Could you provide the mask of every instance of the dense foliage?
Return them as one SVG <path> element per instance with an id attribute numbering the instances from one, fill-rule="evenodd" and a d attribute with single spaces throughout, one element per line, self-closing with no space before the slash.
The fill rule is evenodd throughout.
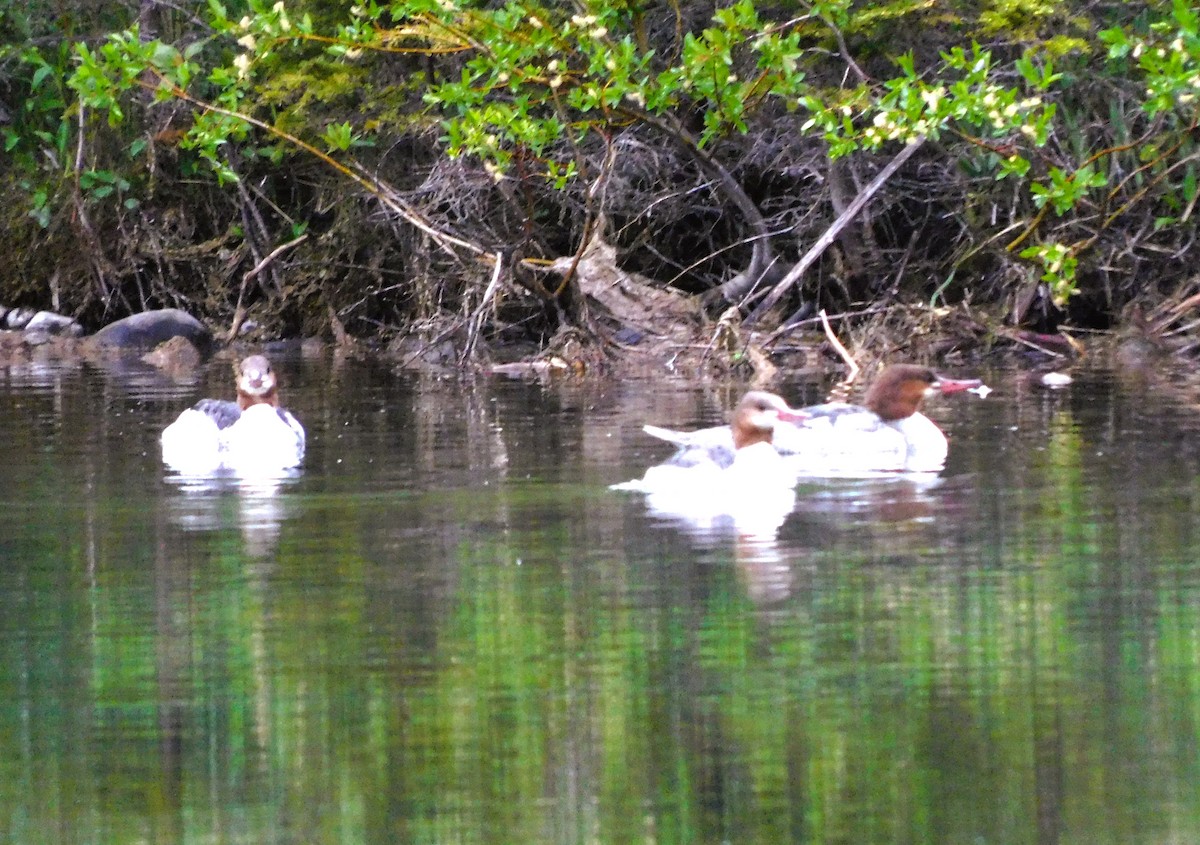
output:
<path id="1" fill-rule="evenodd" d="M 160 5 L 148 1 L 136 6 L 65 10 L 55 17 L 0 6 L 0 104 L 5 151 L 6 245 L 14 259 L 4 299 L 60 306 L 89 320 L 155 305 L 178 305 L 223 322 L 250 313 L 276 332 L 410 333 L 439 336 L 486 324 L 493 337 L 541 341 L 566 325 L 605 326 L 588 319 L 573 277 L 548 273 L 548 261 L 573 254 L 598 233 L 617 246 L 623 267 L 759 321 L 778 302 L 791 313 L 903 302 L 967 302 L 1048 328 L 1070 307 L 1075 320 L 1108 325 L 1130 301 L 1183 294 L 1196 196 L 1196 97 L 1200 90 L 1200 26 L 1188 2 L 1108 5 L 1017 0 L 983 3 L 756 2 L 676 4 L 607 0 L 571 5 L 410 0 L 343 7 L 318 0 Z M 786 274 L 824 234 L 831 246 Z"/>

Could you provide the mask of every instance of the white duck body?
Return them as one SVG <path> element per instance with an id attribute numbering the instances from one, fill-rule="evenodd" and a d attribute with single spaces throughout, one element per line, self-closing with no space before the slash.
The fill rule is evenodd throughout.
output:
<path id="1" fill-rule="evenodd" d="M 292 414 L 286 410 L 263 404 L 257 404 L 244 409 L 237 421 L 221 432 L 221 447 L 224 465 L 233 471 L 283 469 L 289 469 L 301 465 L 305 452 L 306 438 L 304 429 Z"/>
<path id="2" fill-rule="evenodd" d="M 948 451 L 948 443 L 945 436 L 933 422 L 918 411 L 905 418 L 886 421 L 867 408 L 841 403 L 830 403 L 804 409 L 808 417 L 799 424 L 779 426 L 775 434 L 775 445 L 796 474 L 818 476 L 854 476 L 898 472 L 937 472 L 943 468 Z"/>
<path id="3" fill-rule="evenodd" d="M 219 471 L 222 467 L 222 433 L 215 419 L 194 406 L 185 410 L 162 433 L 160 438 L 163 461 L 169 468 L 186 475 L 205 475 Z"/>
<path id="4" fill-rule="evenodd" d="M 614 486 L 614 488 L 645 493 L 646 511 L 656 517 L 679 523 L 693 532 L 707 534 L 730 531 L 742 536 L 772 537 L 795 506 L 795 476 L 777 451 L 768 443 L 758 443 L 738 450 L 731 465 L 723 468 L 714 463 L 700 463 L 689 466 L 667 463 L 650 467 L 641 479 Z"/>

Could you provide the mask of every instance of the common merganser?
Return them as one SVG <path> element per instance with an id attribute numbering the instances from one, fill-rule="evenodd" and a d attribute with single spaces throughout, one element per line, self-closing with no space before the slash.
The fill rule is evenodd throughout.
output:
<path id="1" fill-rule="evenodd" d="M 805 417 L 804 412 L 792 408 L 778 395 L 764 391 L 751 391 L 742 398 L 734 412 L 730 424 L 687 432 L 646 425 L 642 427 L 645 432 L 680 447 L 677 452 L 660 466 L 692 467 L 700 465 L 709 465 L 715 468 L 728 468 L 733 465 L 741 450 L 759 443 L 774 444 L 775 434 L 785 428 L 784 424 L 801 422 Z M 741 456 L 743 464 L 752 459 Z"/>
<path id="2" fill-rule="evenodd" d="M 944 433 L 919 410 L 925 397 L 935 392 L 950 393 L 980 387 L 980 380 L 956 380 L 940 376 L 931 369 L 917 365 L 899 364 L 887 367 L 868 390 L 862 407 L 838 402 L 798 409 L 799 421 L 774 427 L 772 440 L 775 450 L 786 458 L 790 470 L 797 475 L 824 476 L 849 476 L 883 472 L 936 472 L 942 470 L 949 449 Z M 685 465 L 693 460 L 730 461 L 733 455 L 733 433 L 729 427 L 718 427 L 692 432 L 677 432 L 646 425 L 649 434 L 676 444 L 681 449 L 671 461 Z"/>
<path id="3" fill-rule="evenodd" d="M 647 493 L 646 507 L 652 515 L 684 523 L 687 528 L 705 533 L 730 528 L 741 536 L 772 536 L 794 506 L 796 476 L 772 443 L 774 433 L 782 426 L 802 420 L 804 416 L 775 394 L 755 390 L 742 397 L 729 426 L 722 427 L 726 436 L 709 436 L 691 440 L 669 460 L 649 468 L 641 479 L 616 485 L 612 488 Z M 664 429 L 654 429 L 675 442 L 689 435 Z"/>
<path id="4" fill-rule="evenodd" d="M 301 463 L 305 449 L 305 431 L 293 415 L 279 406 L 278 381 L 269 361 L 263 355 L 251 355 L 235 366 L 237 401 L 204 399 L 185 411 L 161 433 L 161 441 L 164 464 L 187 473 L 208 473 L 223 470 L 259 472 L 294 468 Z"/>
<path id="5" fill-rule="evenodd" d="M 805 408 L 806 419 L 799 425 L 781 428 L 774 442 L 797 472 L 810 475 L 851 475 L 878 472 L 937 472 L 943 469 L 948 452 L 948 442 L 940 428 L 920 411 L 924 398 L 935 393 L 947 394 L 979 387 L 983 384 L 979 379 L 949 379 L 926 367 L 908 364 L 888 366 L 869 387 L 862 406 L 832 403 Z"/>

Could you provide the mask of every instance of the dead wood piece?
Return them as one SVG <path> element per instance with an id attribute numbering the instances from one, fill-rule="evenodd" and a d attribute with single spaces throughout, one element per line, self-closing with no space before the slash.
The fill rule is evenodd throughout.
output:
<path id="1" fill-rule="evenodd" d="M 557 357 L 492 365 L 491 370 L 492 374 L 509 376 L 515 378 L 543 378 L 558 374 L 566 374 L 570 372 L 570 368 L 567 363 Z"/>
<path id="2" fill-rule="evenodd" d="M 684 333 L 690 336 L 699 324 L 700 310 L 694 299 L 673 291 L 654 287 L 649 280 L 619 268 L 616 263 L 616 250 L 596 233 L 579 259 L 573 256 L 558 258 L 549 267 L 562 275 L 570 272 L 573 265 L 579 288 L 583 294 L 606 310 L 616 321 L 650 334 L 677 336 Z"/>
<path id="3" fill-rule="evenodd" d="M 888 180 L 926 141 L 922 135 L 912 141 L 891 161 L 881 171 L 835 220 L 793 268 L 771 290 L 746 320 L 746 325 L 751 325 L 772 309 L 782 296 L 798 282 L 809 268 L 837 238 L 841 231 L 866 205 Z"/>

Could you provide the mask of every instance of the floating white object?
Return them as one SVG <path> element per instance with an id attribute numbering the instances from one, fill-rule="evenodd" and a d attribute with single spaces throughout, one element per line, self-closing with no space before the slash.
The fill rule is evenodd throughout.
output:
<path id="1" fill-rule="evenodd" d="M 1059 388 L 1067 386 L 1073 382 L 1072 377 L 1064 373 L 1055 371 L 1046 373 L 1041 376 L 1040 382 L 1045 386 L 1052 388 Z"/>

